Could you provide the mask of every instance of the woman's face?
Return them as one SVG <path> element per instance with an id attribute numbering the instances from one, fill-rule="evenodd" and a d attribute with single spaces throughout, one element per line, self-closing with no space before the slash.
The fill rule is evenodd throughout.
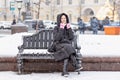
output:
<path id="1" fill-rule="evenodd" d="M 66 20 L 66 16 L 64 15 L 62 15 L 61 19 L 61 23 L 67 24 L 65 23 L 67 23 Z"/>

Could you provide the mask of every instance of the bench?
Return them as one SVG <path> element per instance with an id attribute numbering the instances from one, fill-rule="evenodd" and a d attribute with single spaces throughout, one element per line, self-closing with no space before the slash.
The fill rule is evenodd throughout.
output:
<path id="1" fill-rule="evenodd" d="M 45 62 L 41 62 L 44 64 L 40 64 L 38 65 L 43 67 L 41 68 L 45 68 L 44 67 L 43 65 L 47 65 L 46 61 L 51 64 L 48 65 L 54 65 L 52 64 L 51 63 L 52 60 L 54 64 L 54 62 L 55 62 L 53 54 L 55 53 L 53 53 L 47 52 L 48 47 L 53 43 L 53 29 L 43 29 L 39 31 L 39 32 L 32 35 L 27 36 L 23 36 L 23 41 L 22 45 L 18 46 L 19 51 L 17 55 L 17 58 L 18 72 L 20 74 L 24 72 L 25 65 L 24 67 L 25 63 L 25 61 L 30 60 L 34 62 L 36 60 L 42 60 Z M 73 47 L 75 47 L 77 54 L 78 54 L 77 59 L 80 65 L 81 65 L 81 61 L 82 57 L 80 51 L 81 47 L 77 45 L 77 41 L 78 37 L 76 33 L 74 32 L 75 33 L 75 37 L 72 43 Z M 33 69 L 36 64 L 34 64 L 34 66 L 33 64 L 31 68 L 29 64 L 27 67 L 30 67 L 30 69 Z M 48 67 L 48 71 L 50 69 L 52 69 L 54 72 L 53 67 L 49 68 Z M 45 70 L 43 69 L 41 69 L 41 70 Z M 38 61 L 37 63 L 39 63 Z M 80 73 L 79 71 L 78 73 Z"/>

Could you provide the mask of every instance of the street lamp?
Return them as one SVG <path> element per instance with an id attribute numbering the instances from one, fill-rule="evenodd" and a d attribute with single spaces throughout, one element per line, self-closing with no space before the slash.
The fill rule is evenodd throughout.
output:
<path id="1" fill-rule="evenodd" d="M 11 25 L 11 32 L 12 34 L 17 33 L 23 32 L 27 32 L 28 30 L 27 26 L 25 24 L 21 23 L 20 15 L 20 11 L 22 7 L 22 2 L 24 1 L 20 0 L 16 0 L 17 6 L 19 13 L 18 19 L 18 23 L 14 25 Z"/>
<path id="2" fill-rule="evenodd" d="M 20 13 L 20 11 L 22 7 L 22 2 L 24 1 L 20 0 L 15 1 L 17 2 L 17 7 L 19 12 L 18 21 L 19 22 L 21 22 Z"/>

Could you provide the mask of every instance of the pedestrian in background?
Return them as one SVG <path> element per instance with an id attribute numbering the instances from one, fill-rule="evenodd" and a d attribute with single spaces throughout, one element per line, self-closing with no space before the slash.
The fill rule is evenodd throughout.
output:
<path id="1" fill-rule="evenodd" d="M 96 17 L 93 17 L 90 22 L 91 24 L 92 29 L 93 33 L 94 34 L 98 34 L 99 23 Z"/>
<path id="2" fill-rule="evenodd" d="M 79 31 L 80 29 L 80 34 L 84 34 L 85 30 L 85 24 L 81 18 L 78 20 Z"/>
<path id="3" fill-rule="evenodd" d="M 72 46 L 72 41 L 74 38 L 74 34 L 72 28 L 70 26 L 68 15 L 64 13 L 61 14 L 60 13 L 57 17 L 57 25 L 54 29 L 53 33 L 54 39 L 52 46 L 47 50 L 50 52 L 54 52 L 54 56 L 56 61 L 63 61 L 64 65 L 63 63 L 63 69 L 62 76 L 67 76 L 69 75 L 68 70 L 68 64 L 71 59 L 72 62 L 73 67 L 74 65 L 75 71 L 80 71 L 81 67 L 81 66 L 78 62 L 76 58 L 76 54 L 77 56 L 75 48 Z"/>
<path id="4" fill-rule="evenodd" d="M 103 25 L 105 26 L 106 25 L 110 25 L 110 20 L 108 16 L 107 15 L 103 21 Z"/>
<path id="5" fill-rule="evenodd" d="M 16 19 L 13 19 L 12 25 L 15 25 L 16 23 Z"/>

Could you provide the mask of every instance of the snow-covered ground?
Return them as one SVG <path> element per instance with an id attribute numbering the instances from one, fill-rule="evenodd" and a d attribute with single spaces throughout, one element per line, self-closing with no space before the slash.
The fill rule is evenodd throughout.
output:
<path id="1" fill-rule="evenodd" d="M 79 35 L 79 43 L 81 46 L 81 52 L 83 56 L 92 56 L 107 57 L 120 56 L 120 35 Z"/>
<path id="2" fill-rule="evenodd" d="M 61 76 L 61 73 L 36 73 L 21 75 L 19 75 L 15 72 L 8 71 L 6 72 L 2 72 L 1 70 L 0 75 L 0 80 L 106 80 L 104 79 L 111 80 L 120 80 L 120 72 L 115 72 L 107 71 L 109 72 L 104 71 L 100 72 L 90 71 L 82 71 L 80 75 L 76 75 L 78 74 L 74 72 L 70 72 L 70 76 L 67 78 Z M 85 34 L 87 35 L 79 35 L 79 43 L 81 47 L 81 52 L 83 56 L 97 56 L 101 57 L 106 56 L 112 57 L 113 56 L 120 56 L 120 35 L 89 35 Z M 33 33 L 28 33 L 24 32 L 26 33 L 18 33 L 11 35 L 8 36 L 0 37 L 0 57 L 13 57 L 17 55 L 18 51 L 17 47 L 22 44 L 22 36 L 25 35 L 30 35 Z"/>
<path id="3" fill-rule="evenodd" d="M 111 57 L 116 56 L 120 56 L 120 35 L 90 35 L 84 34 L 86 35 L 79 35 L 79 41 L 78 39 L 79 44 L 81 47 L 81 52 L 83 56 L 98 56 L 100 57 L 107 56 Z M 1 56 L 4 57 L 9 57 L 16 56 L 17 52 L 18 54 L 18 49 L 17 47 L 22 44 L 22 36 L 25 35 L 31 35 L 34 33 L 28 33 L 24 32 L 26 33 L 18 33 L 11 35 L 3 37 L 0 38 L 0 58 Z"/>
<path id="4" fill-rule="evenodd" d="M 98 72 L 94 71 L 82 71 L 80 75 L 78 75 L 78 74 L 74 72 L 70 72 L 70 75 L 67 77 L 65 77 L 61 76 L 61 73 L 35 73 L 29 74 L 19 75 L 14 72 L 8 71 L 6 72 L 0 72 L 0 80 L 120 80 L 120 72 L 110 72 L 102 71 L 103 72 L 96 71 Z"/>

